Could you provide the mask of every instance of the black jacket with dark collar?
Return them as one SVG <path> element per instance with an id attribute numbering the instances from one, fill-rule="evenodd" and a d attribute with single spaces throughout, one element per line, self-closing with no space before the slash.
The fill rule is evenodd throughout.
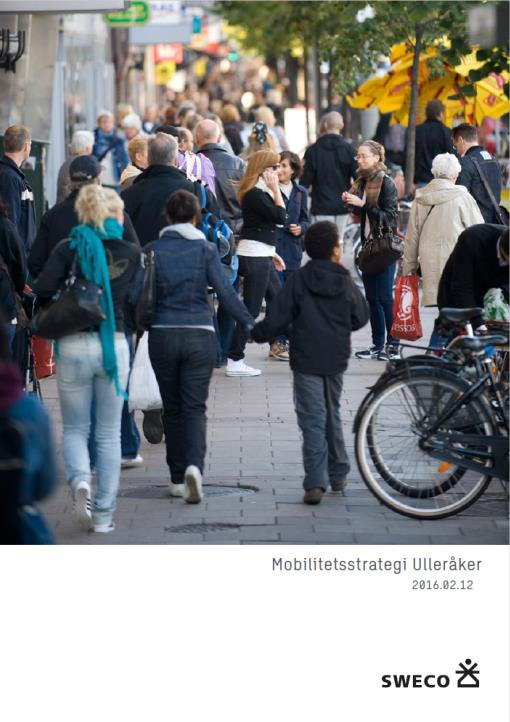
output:
<path id="1" fill-rule="evenodd" d="M 80 223 L 75 208 L 75 202 L 79 191 L 75 190 L 62 202 L 54 206 L 43 215 L 40 226 L 28 257 L 28 269 L 33 279 L 37 278 L 54 248 L 64 239 L 68 238 L 70 232 L 73 227 Z M 124 217 L 124 231 L 123 238 L 139 248 L 140 244 L 136 232 L 127 212 Z"/>
<path id="2" fill-rule="evenodd" d="M 165 217 L 165 206 L 170 196 L 177 190 L 185 190 L 195 194 L 194 184 L 186 178 L 185 174 L 173 166 L 154 165 L 149 167 L 138 176 L 130 187 L 121 193 L 126 209 L 132 220 L 142 246 L 159 238 L 159 233 L 167 224 Z"/>
<path id="3" fill-rule="evenodd" d="M 237 236 L 242 224 L 242 213 L 240 205 L 237 199 L 237 187 L 245 171 L 245 162 L 240 158 L 230 153 L 218 144 L 210 143 L 200 148 L 200 152 L 212 161 L 215 172 L 216 188 L 216 195 L 221 217 Z"/>
<path id="4" fill-rule="evenodd" d="M 497 202 L 499 205 L 501 193 L 501 170 L 498 161 L 480 146 L 473 146 L 467 150 L 465 154 L 460 160 L 461 172 L 457 179 L 457 184 L 465 186 L 477 203 L 486 223 L 497 223 L 496 211 L 475 164 L 474 159 L 478 163 Z"/>
<path id="5" fill-rule="evenodd" d="M 28 253 L 36 234 L 36 219 L 32 188 L 28 183 L 23 172 L 10 157 L 4 156 L 0 159 L 0 196 L 7 204 L 8 217 L 15 225 L 23 243 L 26 252 Z"/>

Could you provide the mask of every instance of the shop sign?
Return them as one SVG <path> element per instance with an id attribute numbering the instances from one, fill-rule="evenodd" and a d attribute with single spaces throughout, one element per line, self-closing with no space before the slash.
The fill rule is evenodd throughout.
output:
<path id="1" fill-rule="evenodd" d="M 133 0 L 130 5 L 126 10 L 115 12 L 105 13 L 103 17 L 106 23 L 112 26 L 121 26 L 125 27 L 129 26 L 144 25 L 148 23 L 150 19 L 150 8 L 149 3 L 141 0 Z"/>
<path id="2" fill-rule="evenodd" d="M 154 48 L 154 62 L 157 64 L 166 61 L 172 61 L 177 64 L 183 64 L 183 44 L 179 43 L 173 43 L 171 44 L 157 44 Z"/>
<path id="3" fill-rule="evenodd" d="M 170 60 L 159 63 L 155 66 L 155 80 L 157 85 L 165 85 L 172 79 L 175 74 L 176 70 L 176 63 Z"/>

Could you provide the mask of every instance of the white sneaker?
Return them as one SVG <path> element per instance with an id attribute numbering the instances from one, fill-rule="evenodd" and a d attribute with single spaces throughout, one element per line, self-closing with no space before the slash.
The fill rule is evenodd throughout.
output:
<path id="1" fill-rule="evenodd" d="M 99 524 L 94 524 L 94 532 L 97 533 L 109 533 L 114 531 L 115 529 L 115 524 L 111 519 L 110 521 L 105 523 Z"/>
<path id="2" fill-rule="evenodd" d="M 92 516 L 91 491 L 89 483 L 85 481 L 81 481 L 76 486 L 73 493 L 73 503 L 72 516 L 76 523 L 85 531 L 89 531 L 93 527 Z"/>
<path id="3" fill-rule="evenodd" d="M 246 365 L 243 359 L 236 361 L 229 358 L 227 361 L 226 376 L 233 377 L 248 377 L 257 376 L 261 374 L 261 370 Z"/>
<path id="4" fill-rule="evenodd" d="M 143 466 L 143 457 L 138 454 L 135 458 L 121 459 L 121 469 L 137 468 Z"/>
<path id="5" fill-rule="evenodd" d="M 184 483 L 176 484 L 170 481 L 169 486 L 169 495 L 173 497 L 183 497 L 184 495 L 185 485 Z"/>
<path id="6" fill-rule="evenodd" d="M 185 479 L 183 496 L 186 503 L 198 503 L 203 499 L 202 484 L 202 478 L 200 470 L 195 466 L 188 466 L 185 471 Z"/>

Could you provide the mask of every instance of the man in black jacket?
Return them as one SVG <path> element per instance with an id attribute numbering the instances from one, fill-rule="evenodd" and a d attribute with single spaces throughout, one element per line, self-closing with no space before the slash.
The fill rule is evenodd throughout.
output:
<path id="1" fill-rule="evenodd" d="M 500 202 L 501 192 L 501 171 L 498 161 L 478 143 L 478 135 L 476 127 L 463 123 L 452 130 L 453 142 L 456 150 L 460 158 L 461 172 L 458 177 L 456 183 L 466 187 L 477 203 L 486 223 L 499 223 L 496 213 L 496 209 L 482 179 L 482 173 L 491 191 L 498 206 Z"/>
<path id="2" fill-rule="evenodd" d="M 14 125 L 6 129 L 4 136 L 4 155 L 0 160 L 0 196 L 7 205 L 8 216 L 15 225 L 22 240 L 26 252 L 28 253 L 36 234 L 36 221 L 34 199 L 32 189 L 28 183 L 24 174 L 21 169 L 22 164 L 29 158 L 31 147 L 31 137 L 28 129 L 20 125 Z"/>
<path id="3" fill-rule="evenodd" d="M 424 123 L 417 125 L 415 143 L 415 162 L 414 181 L 416 185 L 420 187 L 429 183 L 433 178 L 431 170 L 432 162 L 436 155 L 444 153 L 453 153 L 454 151 L 450 129 L 443 124 L 444 106 L 437 98 L 428 102 L 425 109 L 426 119 Z"/>
<path id="4" fill-rule="evenodd" d="M 459 237 L 457 243 L 446 264 L 441 277 L 438 289 L 438 308 L 449 307 L 464 308 L 483 307 L 484 294 L 491 288 L 501 288 L 508 299 L 509 269 L 509 229 L 505 226 L 493 224 L 477 224 L 463 231 Z M 483 318 L 474 319 L 473 324 L 476 328 L 483 324 Z"/>
<path id="5" fill-rule="evenodd" d="M 125 209 L 130 216 L 142 246 L 159 238 L 159 233 L 167 224 L 164 214 L 166 203 L 171 195 L 178 190 L 186 190 L 195 194 L 195 187 L 176 166 L 178 147 L 176 139 L 165 133 L 158 132 L 148 143 L 148 166 L 121 195 L 125 203 Z"/>
<path id="6" fill-rule="evenodd" d="M 60 241 L 68 237 L 72 228 L 80 223 L 75 208 L 75 202 L 81 188 L 90 183 L 100 184 L 100 176 L 102 167 L 95 157 L 90 155 L 82 155 L 73 160 L 69 170 L 72 190 L 68 198 L 57 204 L 43 215 L 40 226 L 28 257 L 28 268 L 33 279 L 37 278 L 51 253 Z M 129 216 L 125 212 L 123 238 L 139 247 L 140 243 Z"/>
<path id="7" fill-rule="evenodd" d="M 252 331 L 252 338 L 261 344 L 288 330 L 290 346 L 290 365 L 293 372 L 295 408 L 303 438 L 304 490 L 304 503 L 317 505 L 330 484 L 332 491 L 343 491 L 350 466 L 344 444 L 339 406 L 344 373 L 351 353 L 351 333 L 366 324 L 369 318 L 368 306 L 362 294 L 355 285 L 347 269 L 341 265 L 341 244 L 336 225 L 324 220 L 309 227 L 305 235 L 305 248 L 312 261 L 292 275 L 271 303 L 269 313 L 263 321 L 256 324 Z"/>
<path id="8" fill-rule="evenodd" d="M 242 213 L 240 205 L 237 199 L 237 185 L 245 173 L 245 162 L 240 158 L 229 152 L 219 144 L 221 137 L 220 128 L 215 121 L 207 119 L 199 122 L 195 129 L 195 140 L 200 152 L 211 161 L 215 171 L 216 195 L 222 220 L 224 220 L 238 239 L 242 221 Z"/>
<path id="9" fill-rule="evenodd" d="M 304 170 L 300 181 L 303 186 L 307 187 L 311 186 L 311 211 L 314 221 L 328 220 L 336 224 L 342 239 L 349 215 L 349 212 L 341 198 L 342 194 L 349 189 L 356 173 L 355 149 L 340 135 L 343 128 L 343 119 L 339 112 L 332 111 L 324 116 L 321 121 L 319 139 L 306 150 L 304 158 Z"/>

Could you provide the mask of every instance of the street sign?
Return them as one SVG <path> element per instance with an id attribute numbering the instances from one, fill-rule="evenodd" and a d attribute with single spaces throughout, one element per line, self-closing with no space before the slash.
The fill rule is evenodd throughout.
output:
<path id="1" fill-rule="evenodd" d="M 163 61 L 165 62 L 158 63 L 155 67 L 155 80 L 157 85 L 165 85 L 172 79 L 175 74 L 176 70 L 176 63 L 173 61 Z"/>
<path id="2" fill-rule="evenodd" d="M 115 27 L 124 27 L 140 25 L 144 25 L 148 23 L 150 19 L 150 8 L 149 3 L 141 0 L 133 0 L 128 8 L 122 11 L 106 13 L 103 16 L 106 23 Z"/>
<path id="3" fill-rule="evenodd" d="M 178 64 L 183 64 L 184 51 L 182 43 L 174 43 L 172 44 L 156 44 L 154 47 L 154 62 L 157 64 L 166 61 L 173 61 Z"/>

